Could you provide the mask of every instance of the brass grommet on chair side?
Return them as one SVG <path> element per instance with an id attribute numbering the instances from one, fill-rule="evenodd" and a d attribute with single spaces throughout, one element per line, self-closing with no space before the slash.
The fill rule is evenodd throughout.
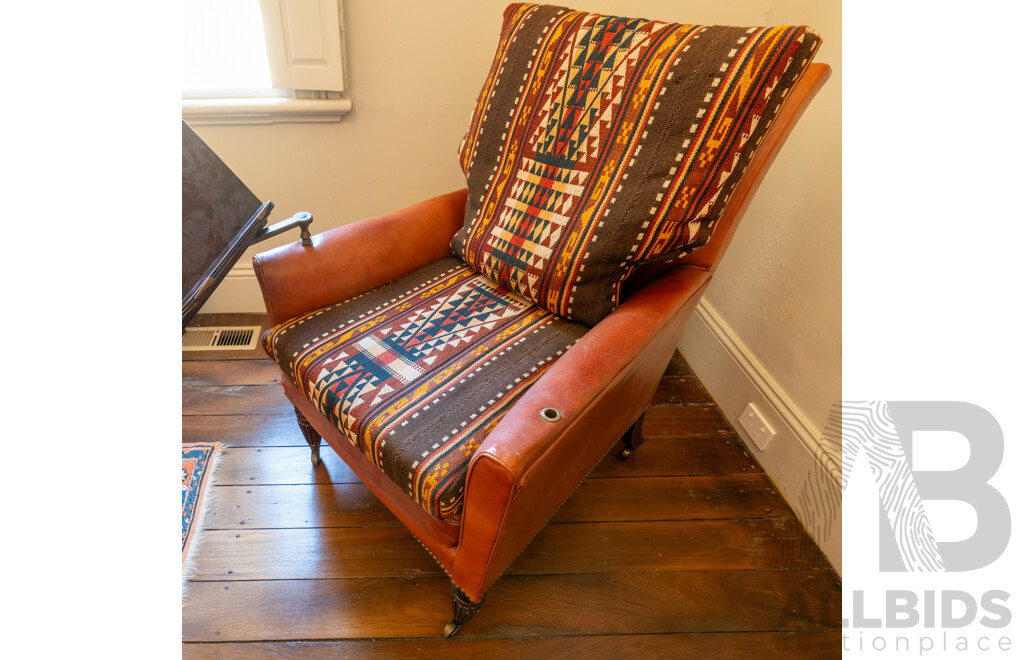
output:
<path id="1" fill-rule="evenodd" d="M 556 409 L 552 407 L 547 407 L 540 410 L 540 415 L 543 420 L 550 423 L 554 423 L 560 421 L 562 417 L 560 412 Z"/>

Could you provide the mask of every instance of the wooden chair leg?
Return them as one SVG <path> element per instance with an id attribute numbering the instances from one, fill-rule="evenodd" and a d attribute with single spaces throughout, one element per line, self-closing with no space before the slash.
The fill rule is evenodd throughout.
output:
<path id="1" fill-rule="evenodd" d="M 620 454 L 620 458 L 624 460 L 628 458 L 634 450 L 642 444 L 645 440 L 642 431 L 643 423 L 646 413 L 646 409 L 625 434 L 622 439 L 625 446 Z"/>
<path id="2" fill-rule="evenodd" d="M 318 466 L 321 463 L 320 456 L 321 436 L 319 434 L 294 404 L 293 404 L 299 427 L 304 437 L 311 449 L 311 459 L 314 466 Z"/>
<path id="3" fill-rule="evenodd" d="M 474 602 L 458 587 L 453 583 L 451 587 L 453 618 L 443 629 L 442 636 L 446 639 L 453 637 L 463 625 L 478 612 L 483 603 L 483 599 L 479 602 Z"/>

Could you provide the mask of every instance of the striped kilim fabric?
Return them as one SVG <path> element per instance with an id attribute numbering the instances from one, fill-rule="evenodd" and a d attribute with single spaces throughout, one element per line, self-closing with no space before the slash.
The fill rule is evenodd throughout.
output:
<path id="1" fill-rule="evenodd" d="M 497 50 L 458 153 L 470 191 L 463 228 L 452 241 L 453 251 L 494 281 L 560 315 L 592 326 L 617 306 L 623 280 L 643 263 L 675 260 L 706 243 L 731 193 L 786 94 L 806 68 L 821 39 L 806 27 L 735 27 L 686 25 L 590 14 L 557 7 L 513 3 L 506 11 Z"/>
<path id="2" fill-rule="evenodd" d="M 263 347 L 300 389 L 348 439 L 433 516 L 446 519 L 460 512 L 466 468 L 473 451 L 532 383 L 588 329 L 582 325 L 564 320 L 499 286 L 455 258 L 448 258 L 371 292 L 274 327 L 263 334 Z"/>

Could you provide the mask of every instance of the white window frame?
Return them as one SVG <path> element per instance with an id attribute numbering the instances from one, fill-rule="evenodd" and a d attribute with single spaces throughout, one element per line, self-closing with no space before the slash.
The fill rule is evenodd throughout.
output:
<path id="1" fill-rule="evenodd" d="M 192 94 L 182 100 L 182 118 L 191 125 L 228 124 L 252 124 L 286 122 L 331 122 L 340 120 L 352 107 L 350 99 L 345 98 L 344 23 L 341 0 L 259 0 L 261 9 L 273 90 L 248 93 L 234 91 L 229 97 L 212 94 Z"/>

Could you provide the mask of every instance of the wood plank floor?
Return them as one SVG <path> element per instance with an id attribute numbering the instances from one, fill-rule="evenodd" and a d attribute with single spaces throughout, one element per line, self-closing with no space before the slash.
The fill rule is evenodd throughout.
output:
<path id="1" fill-rule="evenodd" d="M 225 445 L 181 615 L 184 658 L 634 658 L 839 657 L 841 593 L 838 577 L 680 355 L 675 355 L 642 428 L 647 442 L 623 462 L 613 450 L 489 591 L 483 609 L 451 640 L 441 640 L 440 630 L 450 617 L 449 582 L 434 560 L 326 445 L 321 466 L 314 468 L 273 364 L 259 351 L 182 353 L 182 442 L 217 440 Z M 266 324 L 260 315 L 209 315 L 197 319 L 203 325 Z"/>

